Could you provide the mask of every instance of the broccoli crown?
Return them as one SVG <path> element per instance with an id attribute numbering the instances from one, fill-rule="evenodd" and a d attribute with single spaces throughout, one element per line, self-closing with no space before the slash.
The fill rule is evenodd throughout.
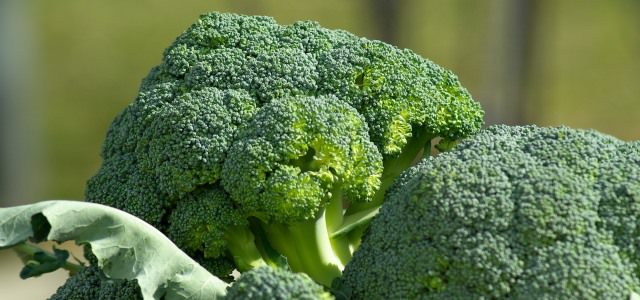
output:
<path id="1" fill-rule="evenodd" d="M 271 18 L 259 16 L 251 17 L 225 13 L 212 13 L 204 15 L 175 41 L 164 53 L 163 63 L 154 69 L 144 82 L 146 86 L 177 79 L 189 90 L 201 87 L 212 87 L 247 91 L 258 103 L 263 104 L 282 97 L 294 95 L 334 95 L 350 104 L 363 114 L 370 126 L 370 133 L 372 140 L 384 154 L 394 154 L 400 151 L 406 140 L 412 133 L 412 127 L 423 127 L 434 135 L 455 139 L 478 130 L 482 123 L 482 113 L 478 103 L 472 101 L 470 95 L 459 83 L 455 75 L 408 50 L 401 50 L 382 42 L 363 39 L 344 31 L 324 29 L 314 22 L 304 21 L 285 26 L 279 25 Z"/>
<path id="2" fill-rule="evenodd" d="M 366 123 L 355 109 L 344 102 L 328 97 L 296 97 L 275 100 L 262 107 L 258 113 L 240 132 L 229 152 L 223 170 L 222 184 L 244 209 L 257 215 L 283 223 L 295 222 L 314 218 L 319 210 L 325 206 L 331 196 L 332 188 L 338 185 L 347 199 L 354 201 L 368 201 L 378 189 L 382 172 L 382 157 L 369 139 Z"/>
<path id="3" fill-rule="evenodd" d="M 143 299 L 140 289 L 136 281 L 116 280 L 110 279 L 105 276 L 100 268 L 96 266 L 89 266 L 84 268 L 78 273 L 70 277 L 48 300 L 128 300 Z"/>
<path id="4" fill-rule="evenodd" d="M 108 131 L 102 151 L 102 167 L 87 183 L 86 200 L 112 206 L 136 215 L 164 232 L 189 253 L 202 258 L 232 257 L 238 265 L 244 254 L 243 266 L 255 266 L 269 245 L 259 245 L 259 250 L 243 246 L 255 240 L 246 219 L 286 223 L 321 219 L 329 203 L 333 203 L 333 215 L 326 218 L 332 229 L 339 228 L 344 211 L 340 201 L 356 203 L 348 213 L 354 215 L 378 205 L 393 178 L 437 135 L 447 141 L 456 140 L 477 132 L 482 124 L 483 111 L 452 73 L 413 53 L 378 41 L 370 41 L 343 31 L 325 29 L 313 22 L 298 22 L 291 25 L 278 25 L 272 18 L 247 16 L 225 13 L 211 13 L 202 16 L 164 51 L 162 62 L 146 76 L 134 101 L 116 117 Z M 341 260 L 349 259 L 350 246 L 335 237 L 330 246 L 342 248 Z M 315 246 L 329 245 L 328 231 L 315 226 L 326 237 L 315 239 Z M 327 264 L 341 265 L 329 254 Z M 393 165 L 394 169 L 385 173 L 382 166 Z M 291 257 L 305 251 L 287 251 Z M 279 243 L 279 252 L 290 246 Z"/>
<path id="5" fill-rule="evenodd" d="M 391 189 L 379 214 L 365 233 L 360 247 L 346 267 L 343 276 L 335 287 L 353 299 L 379 298 L 414 299 L 626 299 L 640 288 L 638 265 L 638 234 L 640 195 L 640 149 L 638 142 L 625 142 L 600 133 L 559 127 L 555 128 L 493 126 L 457 146 L 454 150 L 426 160 L 403 175 Z"/>
<path id="6" fill-rule="evenodd" d="M 255 299 L 274 300 L 286 300 L 290 299 L 311 300 L 326 300 L 333 299 L 330 293 L 325 291 L 322 286 L 320 286 L 303 273 L 294 273 L 290 271 L 266 266 L 262 266 L 241 274 L 240 278 L 227 288 L 227 294 L 224 299 L 233 300 Z"/>

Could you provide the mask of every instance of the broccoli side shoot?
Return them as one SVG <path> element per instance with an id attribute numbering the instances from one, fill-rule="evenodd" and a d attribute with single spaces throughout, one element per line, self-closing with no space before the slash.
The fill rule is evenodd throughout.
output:
<path id="1" fill-rule="evenodd" d="M 303 273 L 295 273 L 285 270 L 266 266 L 262 266 L 242 274 L 227 290 L 228 292 L 224 299 L 231 300 L 242 300 L 246 299 L 267 300 L 286 300 L 290 299 L 311 300 L 329 300 L 334 298 L 330 293 L 325 291 L 324 288 L 316 283 Z"/>
<path id="2" fill-rule="evenodd" d="M 390 191 L 378 217 L 373 221 L 336 287 L 351 299 L 415 299 L 628 299 L 633 291 L 640 290 L 638 266 L 638 228 L 640 196 L 640 153 L 637 142 L 624 142 L 600 133 L 559 127 L 555 128 L 493 126 L 460 144 L 451 151 L 426 160 L 406 173 Z"/>

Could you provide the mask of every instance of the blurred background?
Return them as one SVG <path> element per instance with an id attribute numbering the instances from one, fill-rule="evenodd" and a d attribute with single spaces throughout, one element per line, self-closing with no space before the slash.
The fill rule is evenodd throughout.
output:
<path id="1" fill-rule="evenodd" d="M 640 0 L 483 0 L 325 0 L 321 1 L 263 0 L 171 1 L 167 0 L 55 1 L 0 0 L 0 207 L 49 199 L 82 199 L 85 181 L 98 169 L 100 147 L 111 120 L 135 97 L 139 83 L 151 67 L 160 62 L 162 51 L 201 14 L 212 10 L 272 16 L 282 24 L 304 19 L 316 20 L 328 28 L 340 28 L 371 39 L 379 39 L 416 52 L 453 71 L 486 110 L 486 123 L 565 125 L 581 128 L 593 128 L 626 140 L 640 138 Z M 3 299 L 45 299 L 66 278 L 64 272 L 25 281 L 17 278 L 21 263 L 6 250 L 0 253 L 0 288 Z"/>

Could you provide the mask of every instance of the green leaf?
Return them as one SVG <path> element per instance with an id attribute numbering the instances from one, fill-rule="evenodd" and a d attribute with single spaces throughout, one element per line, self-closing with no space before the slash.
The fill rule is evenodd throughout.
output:
<path id="1" fill-rule="evenodd" d="M 61 268 L 69 271 L 69 275 L 75 275 L 84 268 L 84 265 L 67 261 L 69 255 L 68 251 L 58 249 L 53 246 L 53 252 L 48 251 L 30 243 L 23 242 L 12 247 L 12 248 L 24 264 L 26 266 L 21 270 L 20 277 L 23 279 L 39 276 L 43 274 L 55 271 Z"/>
<path id="2" fill-rule="evenodd" d="M 23 268 L 20 273 L 20 278 L 25 279 L 42 275 L 42 274 L 52 272 L 64 266 L 69 256 L 68 251 L 53 248 L 55 249 L 53 255 L 43 251 L 38 251 L 33 254 L 30 260 L 26 262 Z"/>
<path id="3" fill-rule="evenodd" d="M 178 248 L 164 235 L 152 226 L 137 218 L 120 210 L 99 204 L 75 201 L 56 200 L 0 209 L 0 249 L 13 247 L 21 244 L 29 239 L 42 240 L 51 240 L 59 242 L 74 240 L 79 244 L 90 243 L 93 252 L 98 259 L 99 265 L 107 276 L 120 279 L 136 279 L 141 289 L 144 299 L 220 299 L 226 294 L 227 283 L 212 275 Z"/>

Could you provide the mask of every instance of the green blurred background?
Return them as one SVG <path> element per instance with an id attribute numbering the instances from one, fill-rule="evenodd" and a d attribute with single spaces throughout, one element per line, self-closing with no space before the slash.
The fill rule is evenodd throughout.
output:
<path id="1" fill-rule="evenodd" d="M 640 0 L 543 0 L 381 0 L 267 1 L 229 0 L 205 1 L 131 0 L 89 1 L 73 0 L 45 1 L 0 0 L 0 206 L 50 199 L 82 199 L 85 181 L 98 169 L 101 143 L 112 118 L 134 98 L 140 81 L 151 67 L 159 63 L 162 51 L 202 13 L 214 10 L 274 16 L 282 24 L 304 19 L 314 19 L 329 28 L 341 28 L 371 39 L 379 39 L 416 52 L 454 71 L 486 111 L 486 123 L 561 125 L 595 129 L 626 139 L 640 139 L 640 9 Z M 15 282 L 0 280 L 3 299 L 25 298 L 25 292 L 29 291 L 28 299 L 42 299 L 64 279 L 64 274 L 50 275 L 51 280 L 37 284 L 43 288 L 34 290 L 34 282 L 19 282 L 16 260 L 0 259 L 1 269 L 13 272 L 8 278 L 16 278 Z"/>

